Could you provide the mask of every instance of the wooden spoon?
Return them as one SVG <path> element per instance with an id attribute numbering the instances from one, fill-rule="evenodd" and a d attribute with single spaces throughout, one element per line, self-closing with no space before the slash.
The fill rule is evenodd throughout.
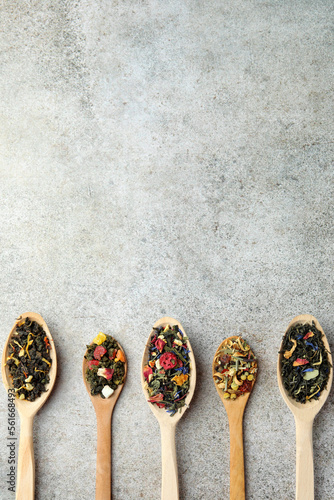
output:
<path id="1" fill-rule="evenodd" d="M 189 340 L 185 340 L 187 346 L 190 351 L 189 356 L 191 364 L 190 374 L 190 384 L 189 391 L 185 399 L 186 405 L 181 408 L 175 415 L 171 416 L 166 412 L 164 408 L 160 408 L 154 404 L 150 403 L 149 406 L 159 422 L 161 433 L 162 472 L 162 481 L 161 500 L 179 500 L 179 495 L 177 462 L 175 440 L 176 425 L 182 417 L 189 405 L 194 393 L 196 382 L 196 368 L 194 355 Z M 145 388 L 145 378 L 143 374 L 144 368 L 148 361 L 150 341 L 154 333 L 152 329 L 143 354 L 141 370 L 141 377 L 142 385 L 145 397 L 148 401 L 150 397 L 148 392 Z M 154 324 L 153 328 L 161 326 L 165 327 L 168 324 L 172 326 L 176 324 L 185 335 L 185 331 L 180 322 L 170 317 L 163 317 Z"/>
<path id="2" fill-rule="evenodd" d="M 215 385 L 218 393 L 223 403 L 228 416 L 230 435 L 230 500 L 245 500 L 245 487 L 244 464 L 243 433 L 243 416 L 246 405 L 250 396 L 250 391 L 233 400 L 223 398 L 224 391 L 218 388 L 216 383 Z M 238 338 L 238 336 L 231 336 L 223 341 L 218 348 L 215 354 L 214 359 L 215 359 L 220 349 L 229 341 Z M 212 369 L 212 374 L 216 373 L 215 362 L 213 362 Z M 252 391 L 256 378 L 256 376 L 251 387 Z"/>
<path id="3" fill-rule="evenodd" d="M 49 372 L 50 381 L 47 385 L 47 391 L 45 392 L 33 402 L 25 400 L 15 399 L 15 403 L 20 417 L 20 434 L 16 491 L 16 500 L 33 500 L 35 488 L 35 468 L 33 442 L 33 418 L 49 396 L 55 383 L 57 368 L 57 360 L 54 342 L 46 323 L 43 318 L 39 314 L 31 312 L 26 312 L 17 319 L 8 337 L 4 347 L 2 358 L 2 367 L 1 367 L 3 383 L 7 391 L 13 388 L 12 379 L 9 372 L 9 367 L 5 366 L 8 353 L 8 347 L 12 336 L 15 331 L 18 324 L 27 317 L 42 326 L 48 338 L 51 347 L 50 354 L 52 361 L 51 368 Z"/>
<path id="4" fill-rule="evenodd" d="M 124 385 L 127 373 L 127 361 L 124 351 L 118 342 L 119 349 L 123 352 L 125 359 L 125 371 L 123 384 L 119 385 L 112 395 L 108 398 L 103 399 L 100 395 L 92 395 L 90 385 L 86 379 L 86 370 L 88 367 L 88 361 L 85 357 L 83 360 L 83 378 L 85 386 L 95 409 L 97 422 L 97 451 L 96 474 L 96 500 L 110 500 L 112 492 L 111 483 L 111 427 L 112 415 L 115 405 Z"/>
<path id="5" fill-rule="evenodd" d="M 303 404 L 296 401 L 288 395 L 283 385 L 281 373 L 281 368 L 282 352 L 278 356 L 277 371 L 278 384 L 282 397 L 294 416 L 296 427 L 296 500 L 314 500 L 314 477 L 313 454 L 313 441 L 312 437 L 313 431 L 313 423 L 314 419 L 324 404 L 329 394 L 331 388 L 333 376 L 333 371 L 331 368 L 327 386 L 321 393 L 318 400 L 313 399 Z M 321 326 L 315 317 L 311 315 L 305 314 L 294 317 L 287 328 L 286 332 L 295 324 L 315 323 L 316 328 L 323 334 L 322 340 L 328 352 L 328 358 L 332 366 L 332 358 L 328 342 Z M 282 344 L 279 350 L 282 351 Z"/>

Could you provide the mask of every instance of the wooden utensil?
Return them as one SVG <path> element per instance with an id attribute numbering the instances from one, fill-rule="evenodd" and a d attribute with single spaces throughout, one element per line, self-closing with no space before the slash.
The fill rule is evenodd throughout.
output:
<path id="1" fill-rule="evenodd" d="M 119 349 L 123 352 L 125 359 L 125 371 L 123 384 L 120 384 L 114 392 L 109 398 L 104 399 L 99 395 L 92 395 L 90 385 L 86 379 L 86 370 L 88 367 L 88 361 L 85 357 L 83 360 L 83 378 L 86 389 L 94 406 L 97 422 L 97 451 L 96 474 L 96 500 L 110 500 L 112 495 L 111 474 L 111 426 L 113 410 L 124 385 L 127 373 L 127 360 L 123 349 L 118 342 Z"/>
<path id="2" fill-rule="evenodd" d="M 331 388 L 333 376 L 333 369 L 331 369 L 327 387 L 322 391 L 318 400 L 313 399 L 303 404 L 296 401 L 288 395 L 283 384 L 281 372 L 281 367 L 282 353 L 280 353 L 278 358 L 277 369 L 278 387 L 285 402 L 293 414 L 295 419 L 296 429 L 296 500 L 314 500 L 314 476 L 313 453 L 313 423 L 314 419 L 324 404 L 329 394 Z M 286 332 L 295 324 L 315 323 L 316 328 L 323 333 L 322 340 L 328 352 L 328 357 L 332 366 L 332 358 L 328 342 L 321 326 L 315 317 L 311 315 L 305 314 L 294 317 L 287 328 Z M 282 350 L 282 344 L 280 350 Z"/>
<path id="3" fill-rule="evenodd" d="M 55 382 L 57 369 L 57 360 L 54 342 L 47 325 L 44 320 L 39 314 L 31 312 L 26 312 L 17 319 L 8 337 L 4 347 L 2 358 L 2 377 L 6 390 L 13 388 L 12 379 L 10 375 L 8 366 L 5 366 L 8 353 L 8 347 L 12 336 L 15 331 L 18 324 L 27 317 L 42 326 L 48 338 L 51 347 L 50 354 L 52 361 L 51 368 L 49 372 L 50 381 L 47 385 L 47 391 L 42 393 L 43 394 L 34 401 L 15 399 L 16 407 L 20 417 L 20 434 L 17 475 L 16 490 L 16 500 L 33 500 L 35 488 L 35 469 L 33 439 L 33 420 L 35 415 L 44 404 L 51 392 Z"/>
<path id="4" fill-rule="evenodd" d="M 162 479 L 161 500 L 179 500 L 178 476 L 176 450 L 175 443 L 175 438 L 176 426 L 184 414 L 189 405 L 194 393 L 196 382 L 196 368 L 194 355 L 189 340 L 185 340 L 188 348 L 191 365 L 189 374 L 190 376 L 190 384 L 189 391 L 185 399 L 186 405 L 181 408 L 175 415 L 170 416 L 164 408 L 160 408 L 153 404 L 149 403 L 149 406 L 159 422 L 161 433 L 162 472 Z M 151 338 L 154 333 L 152 329 L 147 342 L 142 359 L 141 374 L 142 385 L 145 397 L 148 400 L 150 396 L 145 386 L 146 381 L 143 374 L 144 368 L 148 361 L 149 356 L 148 352 Z M 180 322 L 170 317 L 163 317 L 156 322 L 152 327 L 164 327 L 168 324 L 172 326 L 177 324 L 181 331 L 186 334 Z"/>
<path id="5" fill-rule="evenodd" d="M 223 399 L 224 391 L 218 388 L 216 383 L 215 386 L 224 406 L 228 417 L 230 436 L 230 500 L 245 500 L 245 486 L 244 463 L 243 430 L 243 416 L 246 405 L 250 396 L 250 392 L 245 393 L 234 400 L 228 399 Z M 215 359 L 220 349 L 229 341 L 238 338 L 238 336 L 231 336 L 223 341 L 218 348 L 215 354 L 214 359 Z M 213 362 L 212 369 L 212 374 L 216 373 L 215 362 Z M 252 390 L 254 385 L 256 379 L 253 380 Z"/>

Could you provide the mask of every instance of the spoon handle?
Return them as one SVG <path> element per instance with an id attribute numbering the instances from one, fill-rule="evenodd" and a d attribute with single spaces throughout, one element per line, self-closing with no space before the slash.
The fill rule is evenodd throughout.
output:
<path id="1" fill-rule="evenodd" d="M 244 465 L 243 431 L 243 412 L 232 412 L 228 415 L 230 435 L 230 500 L 245 500 L 245 488 Z"/>
<path id="2" fill-rule="evenodd" d="M 111 500 L 111 416 L 113 415 L 105 412 L 97 412 L 97 451 L 96 474 L 96 500 Z"/>
<path id="3" fill-rule="evenodd" d="M 161 430 L 161 441 L 162 463 L 162 481 L 161 500 L 179 500 L 178 475 L 175 441 L 176 424 L 168 425 L 164 424 L 160 426 Z"/>
<path id="4" fill-rule="evenodd" d="M 35 468 L 33 442 L 33 417 L 27 416 L 20 414 L 20 435 L 18 459 L 18 467 L 16 491 L 16 500 L 34 500 L 35 480 Z"/>
<path id="5" fill-rule="evenodd" d="M 303 421 L 295 418 L 296 426 L 296 500 L 314 500 L 314 477 L 313 454 L 313 420 L 309 421 Z"/>

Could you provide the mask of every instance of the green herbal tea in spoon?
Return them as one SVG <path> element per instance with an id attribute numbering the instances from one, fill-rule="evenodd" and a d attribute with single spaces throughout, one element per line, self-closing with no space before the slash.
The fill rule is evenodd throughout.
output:
<path id="1" fill-rule="evenodd" d="M 121 346 L 112 336 L 100 332 L 87 347 L 83 361 L 83 378 L 86 389 L 89 395 L 95 410 L 97 422 L 97 451 L 96 474 L 96 489 L 95 500 L 110 500 L 112 492 L 111 475 L 111 426 L 113 410 L 124 385 L 127 373 L 127 362 L 125 354 Z"/>
<path id="2" fill-rule="evenodd" d="M 232 336 L 223 341 L 216 351 L 213 362 L 212 369 L 213 377 L 217 391 L 224 405 L 228 417 L 230 433 L 230 500 L 245 500 L 245 495 L 244 461 L 243 440 L 243 416 L 246 405 L 256 380 L 257 372 L 257 361 L 249 345 L 239 336 Z"/>
<path id="3" fill-rule="evenodd" d="M 328 342 L 321 326 L 314 316 L 306 314 L 297 316 L 290 322 L 283 338 L 279 353 L 277 368 L 278 384 L 282 397 L 294 416 L 296 427 L 296 500 L 314 500 L 313 433 L 313 420 L 324 404 L 329 394 L 333 378 L 332 359 Z"/>
<path id="4" fill-rule="evenodd" d="M 175 437 L 176 426 L 188 407 L 193 396 L 196 382 L 196 369 L 194 355 L 188 338 L 180 322 L 170 317 L 163 317 L 154 324 L 143 353 L 141 375 L 143 391 L 152 411 L 160 424 L 161 434 L 162 470 L 162 481 L 161 496 L 162 500 L 178 500 L 179 496 L 178 477 Z"/>
<path id="5" fill-rule="evenodd" d="M 35 491 L 35 466 L 33 442 L 33 423 L 34 417 L 50 395 L 55 382 L 57 370 L 57 359 L 55 346 L 49 330 L 42 316 L 33 312 L 28 312 L 23 314 L 17 319 L 8 337 L 3 351 L 2 362 L 2 378 L 7 391 L 14 391 L 16 395 L 15 404 L 20 416 L 20 441 L 18 457 L 16 493 L 17 500 L 33 500 Z"/>

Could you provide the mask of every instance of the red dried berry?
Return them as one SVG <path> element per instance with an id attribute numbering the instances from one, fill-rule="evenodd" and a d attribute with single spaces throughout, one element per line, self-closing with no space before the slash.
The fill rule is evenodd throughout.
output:
<path id="1" fill-rule="evenodd" d="M 175 368 L 177 364 L 178 361 L 176 356 L 175 354 L 170 352 L 165 352 L 167 353 L 162 354 L 160 358 L 159 357 L 160 364 L 165 370 Z"/>
<path id="2" fill-rule="evenodd" d="M 99 361 L 95 360 L 90 360 L 88 363 L 89 370 L 90 369 L 94 368 L 93 367 L 93 366 L 97 366 L 99 365 Z"/>
<path id="3" fill-rule="evenodd" d="M 250 392 L 252 388 L 252 382 L 248 380 L 245 380 L 241 386 L 239 387 L 239 391 L 243 393 Z"/>
<path id="4" fill-rule="evenodd" d="M 107 351 L 102 345 L 95 347 L 94 353 L 93 355 L 95 359 L 100 360 L 101 360 L 101 358 Z"/>

